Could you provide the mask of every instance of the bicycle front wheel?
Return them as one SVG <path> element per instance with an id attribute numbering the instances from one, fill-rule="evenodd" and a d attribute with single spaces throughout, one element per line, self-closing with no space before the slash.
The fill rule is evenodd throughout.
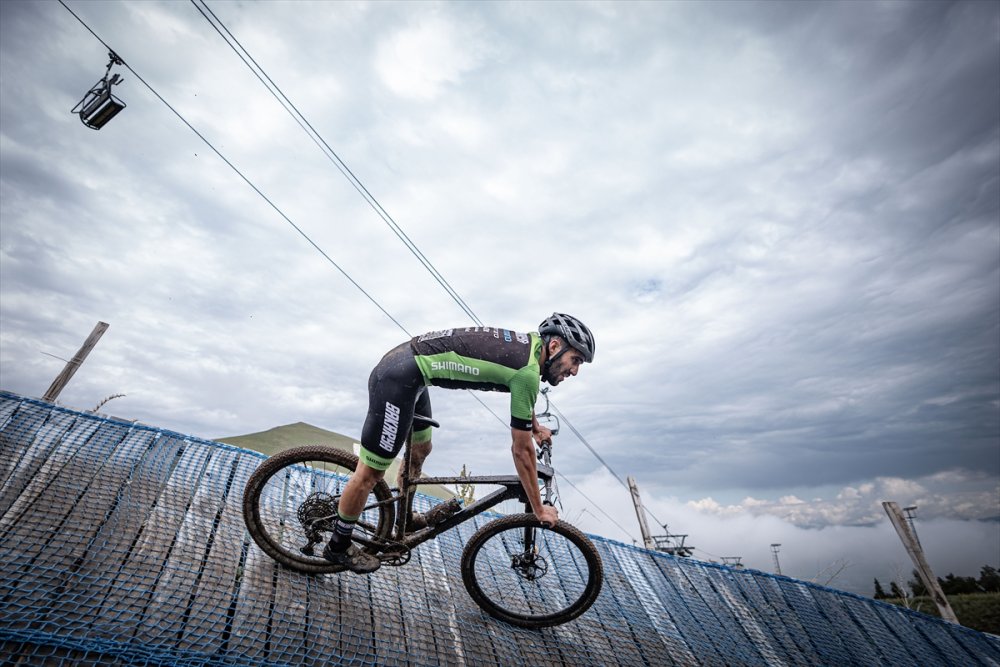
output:
<path id="1" fill-rule="evenodd" d="M 342 567 L 334 565 L 322 557 L 322 550 L 331 536 L 341 494 L 359 459 L 351 453 L 331 447 L 317 445 L 289 449 L 265 460 L 250 477 L 244 490 L 243 507 L 244 520 L 250 535 L 256 544 L 273 559 L 290 568 L 307 573 L 326 573 L 342 571 Z M 376 485 L 355 528 L 355 533 L 370 539 L 382 539 L 387 537 L 393 525 L 394 514 L 391 490 L 381 479 Z"/>
<path id="2" fill-rule="evenodd" d="M 559 520 L 552 528 L 542 525 L 533 514 L 518 514 L 495 520 L 483 526 L 472 536 L 463 553 L 461 566 L 464 584 L 473 600 L 488 613 L 511 624 L 531 628 L 554 626 L 573 620 L 586 611 L 598 597 L 603 581 L 603 566 L 597 549 L 587 537 L 572 525 Z"/>

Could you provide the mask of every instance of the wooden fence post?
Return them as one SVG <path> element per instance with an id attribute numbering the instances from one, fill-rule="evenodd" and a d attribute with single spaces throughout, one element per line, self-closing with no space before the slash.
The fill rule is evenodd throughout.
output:
<path id="1" fill-rule="evenodd" d="M 897 503 L 889 501 L 882 503 L 896 531 L 901 539 L 915 566 L 919 577 L 938 608 L 941 618 L 956 624 L 960 624 L 956 616 L 923 554 L 922 548 L 906 521 Z"/>
<path id="2" fill-rule="evenodd" d="M 99 321 L 78 352 L 66 365 L 62 371 L 54 380 L 43 397 L 43 401 L 54 402 L 65 386 L 76 372 L 107 329 L 109 324 Z"/>
<path id="3" fill-rule="evenodd" d="M 640 528 L 643 539 L 645 549 L 655 549 L 655 544 L 650 534 L 646 520 L 644 510 L 637 485 L 633 477 L 628 476 L 627 479 Z"/>

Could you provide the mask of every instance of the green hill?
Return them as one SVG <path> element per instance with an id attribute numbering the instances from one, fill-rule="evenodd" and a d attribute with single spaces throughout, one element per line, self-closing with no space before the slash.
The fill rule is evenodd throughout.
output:
<path id="1" fill-rule="evenodd" d="M 334 432 L 325 430 L 302 422 L 281 426 L 257 433 L 219 438 L 214 440 L 242 448 L 249 449 L 271 456 L 294 447 L 319 444 L 331 446 L 345 451 L 354 452 L 354 439 Z"/>
<path id="2" fill-rule="evenodd" d="M 326 445 L 356 454 L 357 441 L 353 438 L 304 423 L 298 422 L 251 434 L 215 438 L 215 441 L 258 452 L 271 456 L 291 448 L 308 445 Z M 456 495 L 453 490 L 437 485 L 421 486 L 419 492 L 439 498 L 448 499 Z M 385 479 L 390 486 L 395 486 L 399 460 L 397 458 L 386 472 Z"/>
<path id="3" fill-rule="evenodd" d="M 980 631 L 996 635 L 1000 634 L 1000 593 L 976 593 L 974 594 L 948 595 L 948 601 L 960 623 L 965 626 Z M 911 609 L 933 616 L 940 617 L 940 613 L 936 605 L 930 597 L 915 597 L 905 601 L 897 598 L 890 598 L 882 601 L 901 606 L 907 606 Z"/>

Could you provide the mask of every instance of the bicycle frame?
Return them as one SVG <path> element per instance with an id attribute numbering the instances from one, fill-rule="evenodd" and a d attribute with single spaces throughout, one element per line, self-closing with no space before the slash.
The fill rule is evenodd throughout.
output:
<path id="1" fill-rule="evenodd" d="M 365 508 L 370 509 L 382 504 L 394 504 L 397 510 L 390 541 L 372 540 L 356 534 L 353 539 L 358 543 L 384 551 L 388 551 L 397 546 L 410 550 L 505 501 L 516 499 L 525 504 L 525 512 L 531 512 L 524 489 L 518 476 L 502 476 L 442 477 L 404 478 L 402 487 L 389 499 Z M 405 523 L 409 519 L 410 491 L 420 486 L 449 484 L 496 485 L 503 487 L 474 502 L 436 524 L 410 533 L 405 532 Z M 555 471 L 549 463 L 549 444 L 542 446 L 541 460 L 536 463 L 539 478 L 545 485 L 546 497 L 551 496 L 551 486 Z M 410 454 L 408 446 L 404 454 L 408 459 Z"/>
<path id="2" fill-rule="evenodd" d="M 402 478 L 402 486 L 392 498 L 364 509 L 371 509 L 379 505 L 392 504 L 396 507 L 395 521 L 389 540 L 371 540 L 360 535 L 354 535 L 354 541 L 381 551 L 387 551 L 400 546 L 407 551 L 476 516 L 505 501 L 517 499 L 524 504 L 526 514 L 532 511 L 519 477 L 515 475 L 500 476 L 440 477 L 411 478 L 407 475 Z M 436 524 L 407 534 L 406 523 L 409 519 L 412 502 L 412 491 L 423 485 L 445 485 L 449 484 L 496 485 L 503 487 L 453 514 Z M 543 503 L 552 504 L 556 497 L 554 486 L 555 471 L 551 465 L 551 441 L 541 443 L 536 458 L 537 477 L 544 484 Z M 559 433 L 559 420 L 549 410 L 548 386 L 540 391 L 545 400 L 545 409 L 536 415 L 537 419 L 554 422 L 554 427 L 549 430 L 553 436 Z M 404 453 L 405 471 L 409 472 L 411 453 L 409 437 Z M 437 425 L 433 420 L 422 418 L 426 422 Z"/>

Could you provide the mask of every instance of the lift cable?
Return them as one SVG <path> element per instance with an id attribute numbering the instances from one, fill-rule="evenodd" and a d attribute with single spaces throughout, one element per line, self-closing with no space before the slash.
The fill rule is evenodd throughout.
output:
<path id="1" fill-rule="evenodd" d="M 280 208 L 245 175 L 178 111 L 164 98 L 126 62 L 122 60 L 121 64 L 127 69 L 158 99 L 227 165 L 301 236 L 335 268 L 393 323 L 408 336 L 413 335 L 349 274 L 320 247 L 310 236 L 290 219 Z M 565 421 L 571 430 L 597 459 L 603 465 L 624 485 L 621 478 L 593 448 L 583 436 L 561 412 L 556 407 L 556 410 Z M 105 41 L 62 0 L 58 0 L 60 4 L 89 32 L 109 51 L 114 51 Z M 452 295 L 463 309 L 479 326 L 484 326 L 478 318 L 458 295 Z M 502 419 L 494 412 L 477 396 L 473 392 L 468 393 L 474 398 L 506 426 Z M 580 492 L 590 502 L 610 519 L 628 535 L 628 531 L 623 528 L 609 516 L 604 511 L 599 505 Z M 356 181 L 359 192 L 368 193 L 367 189 L 351 174 L 352 183 Z M 377 211 L 382 208 L 373 197 L 370 203 Z M 574 489 L 579 490 L 576 486 L 569 482 Z M 439 282 L 447 283 L 442 277 Z M 453 290 L 445 288 L 451 294 Z M 350 172 L 344 164 L 344 169 Z M 405 235 L 400 228 L 400 234 Z M 415 244 L 411 250 L 416 248 Z"/>
<path id="2" fill-rule="evenodd" d="M 479 326 L 484 326 L 482 322 L 463 299 L 377 200 L 281 89 L 212 10 L 208 6 L 204 0 L 190 0 L 195 7 L 244 63 L 307 134 L 326 156 L 338 169 L 387 225 L 457 304 Z"/>
<path id="3" fill-rule="evenodd" d="M 630 490 L 628 486 L 621 477 L 598 453 L 565 415 L 552 403 L 550 403 L 551 407 L 556 411 L 561 419 L 594 456 L 617 480 L 626 490 Z M 657 525 L 664 525 L 651 511 L 649 508 L 644 505 L 643 509 L 647 515 L 654 520 Z"/>
<path id="4" fill-rule="evenodd" d="M 411 335 L 401 323 L 397 320 L 349 274 L 322 249 L 309 235 L 296 224 L 228 159 L 178 111 L 168 102 L 126 62 L 122 61 L 122 65 L 126 68 L 162 102 L 193 132 L 249 186 L 263 199 L 298 233 L 372 303 L 407 335 Z M 67 6 L 63 0 L 59 0 L 60 4 L 64 7 L 97 39 L 108 49 L 112 50 L 84 21 Z"/>
<path id="5" fill-rule="evenodd" d="M 484 324 L 405 233 L 318 132 L 223 22 L 211 9 L 205 0 L 190 0 L 195 7 L 275 98 L 359 192 L 363 195 L 370 205 L 396 233 L 400 239 L 432 274 L 439 283 L 460 306 L 480 327 Z M 601 462 L 607 468 L 620 480 L 617 474 L 593 449 L 577 430 L 570 424 L 571 429 Z M 475 394 L 470 394 L 502 424 L 506 427 L 506 423 Z"/>
<path id="6" fill-rule="evenodd" d="M 559 478 L 567 483 L 592 505 L 602 514 L 627 535 L 632 539 L 636 540 L 633 534 L 616 521 L 613 517 L 608 514 L 601 505 L 597 503 L 590 498 L 563 474 L 556 471 Z"/>
<path id="7" fill-rule="evenodd" d="M 318 132 L 223 22 L 208 6 L 206 0 L 190 0 L 195 7 L 285 109 L 307 133 L 335 165 L 392 229 L 460 306 L 479 326 L 483 326 L 482 321 L 461 298 L 411 240 Z M 566 420 L 571 429 L 600 462 L 627 488 L 621 478 L 593 448 L 573 425 Z M 503 420 L 487 407 L 490 412 L 503 424 Z"/>

